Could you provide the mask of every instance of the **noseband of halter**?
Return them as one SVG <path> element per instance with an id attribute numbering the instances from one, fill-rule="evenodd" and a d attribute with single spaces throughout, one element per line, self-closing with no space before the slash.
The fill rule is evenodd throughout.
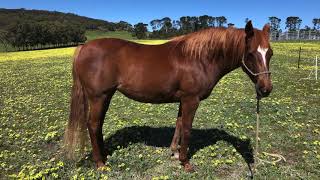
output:
<path id="1" fill-rule="evenodd" d="M 246 56 L 243 56 L 242 61 L 242 63 L 245 68 L 251 75 L 256 76 L 264 74 L 271 74 L 271 72 L 269 70 L 256 73 L 255 73 L 249 69 L 249 67 L 245 64 L 244 60 L 245 58 L 244 57 Z"/>

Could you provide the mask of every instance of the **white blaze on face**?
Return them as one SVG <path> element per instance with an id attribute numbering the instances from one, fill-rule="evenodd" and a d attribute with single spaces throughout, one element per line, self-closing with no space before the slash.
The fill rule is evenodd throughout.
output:
<path id="1" fill-rule="evenodd" d="M 268 50 L 268 48 L 261 48 L 260 44 L 257 50 L 261 55 L 263 59 L 263 62 L 266 68 L 267 68 L 266 59 L 266 54 Z"/>

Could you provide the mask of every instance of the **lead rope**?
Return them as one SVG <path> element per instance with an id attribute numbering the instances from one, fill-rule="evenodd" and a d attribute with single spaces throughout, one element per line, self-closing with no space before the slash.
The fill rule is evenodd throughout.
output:
<path id="1" fill-rule="evenodd" d="M 275 164 L 281 161 L 282 159 L 285 163 L 286 161 L 286 160 L 283 156 L 279 154 L 275 154 L 271 153 L 263 152 L 262 153 L 267 156 L 271 156 L 277 158 L 276 160 L 272 161 L 265 160 L 258 157 L 259 153 L 259 138 L 260 114 L 259 116 L 260 111 L 260 107 L 259 102 L 260 102 L 260 98 L 257 97 L 256 114 L 256 119 L 257 117 L 256 124 L 256 133 L 255 155 L 254 171 L 256 172 L 257 170 L 257 166 L 264 163 L 273 164 Z"/>

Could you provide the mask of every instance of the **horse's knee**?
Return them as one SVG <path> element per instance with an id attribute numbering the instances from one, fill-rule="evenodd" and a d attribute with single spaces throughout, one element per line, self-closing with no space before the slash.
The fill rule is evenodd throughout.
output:
<path id="1" fill-rule="evenodd" d="M 97 133 L 97 132 L 99 129 L 99 124 L 95 122 L 89 121 L 88 120 L 87 125 L 89 132 L 93 133 Z"/>
<path id="2" fill-rule="evenodd" d="M 183 135 L 183 138 L 188 140 L 190 137 L 191 133 L 191 129 L 189 128 L 183 128 L 183 133 L 182 131 Z"/>

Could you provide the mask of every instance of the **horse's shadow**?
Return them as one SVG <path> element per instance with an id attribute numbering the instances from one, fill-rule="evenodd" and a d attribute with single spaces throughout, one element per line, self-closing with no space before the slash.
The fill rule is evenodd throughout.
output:
<path id="1" fill-rule="evenodd" d="M 104 142 L 107 154 L 111 155 L 114 151 L 118 149 L 118 146 L 126 148 L 130 143 L 136 143 L 140 142 L 150 146 L 159 147 L 169 147 L 175 130 L 173 127 L 161 127 L 137 126 L 131 126 L 119 130 L 114 134 L 108 137 Z M 254 163 L 253 150 L 249 139 L 243 140 L 239 138 L 229 134 L 226 131 L 218 129 L 192 129 L 192 130 L 189 148 L 189 157 L 191 157 L 199 150 L 207 146 L 214 144 L 218 141 L 224 141 L 232 145 L 242 156 L 248 165 Z"/>

